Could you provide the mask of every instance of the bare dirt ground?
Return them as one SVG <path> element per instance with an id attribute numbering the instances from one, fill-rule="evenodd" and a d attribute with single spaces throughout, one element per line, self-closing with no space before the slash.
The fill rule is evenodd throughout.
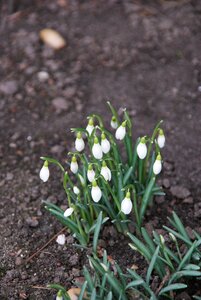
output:
<path id="1" fill-rule="evenodd" d="M 157 199 L 152 213 L 146 220 L 153 223 L 157 229 L 167 222 L 166 218 L 174 208 L 189 228 L 196 228 L 201 232 L 201 184 L 201 160 L 200 156 L 201 142 L 201 87 L 201 44 L 200 40 L 201 24 L 201 1 L 127 1 L 71 1 L 59 0 L 57 1 L 33 1 L 28 5 L 23 3 L 9 13 L 2 5 L 1 22 L 0 59 L 0 156 L 1 160 L 0 173 L 0 300 L 29 299 L 33 300 L 52 299 L 54 292 L 35 287 L 44 287 L 51 282 L 60 282 L 70 287 L 74 280 L 81 277 L 80 270 L 86 255 L 72 246 L 73 240 L 69 235 L 67 246 L 62 247 L 53 242 L 33 260 L 26 264 L 25 260 L 62 228 L 42 207 L 41 200 L 47 199 L 60 205 L 65 203 L 58 170 L 51 168 L 51 180 L 45 185 L 40 182 L 38 175 L 41 166 L 40 155 L 48 155 L 64 161 L 66 153 L 73 147 L 73 137 L 70 133 L 70 127 L 86 126 L 85 117 L 92 112 L 103 113 L 107 122 L 110 116 L 105 103 L 109 98 L 116 107 L 127 107 L 131 112 L 137 137 L 151 132 L 157 121 L 163 119 L 167 142 L 164 154 L 164 167 L 162 183 L 167 193 L 166 199 Z M 57 29 L 67 41 L 67 46 L 63 49 L 55 52 L 39 41 L 39 31 L 46 27 Z M 134 258 L 125 243 L 125 248 L 116 250 L 114 246 L 119 243 L 118 236 L 113 236 L 108 246 L 112 255 L 124 266 L 128 266 Z M 50 77 L 43 83 L 38 73 L 45 70 Z"/>

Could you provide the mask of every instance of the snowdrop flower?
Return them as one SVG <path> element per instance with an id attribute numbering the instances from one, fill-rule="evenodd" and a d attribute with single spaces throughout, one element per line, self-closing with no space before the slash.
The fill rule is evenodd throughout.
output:
<path id="1" fill-rule="evenodd" d="M 101 190 L 97 184 L 98 183 L 94 180 L 92 183 L 91 195 L 94 202 L 99 202 L 102 196 L 102 194 Z"/>
<path id="2" fill-rule="evenodd" d="M 93 118 L 90 118 L 88 122 L 88 124 L 86 128 L 87 132 L 88 132 L 89 136 L 91 135 L 94 129 L 94 125 Z"/>
<path id="3" fill-rule="evenodd" d="M 78 187 L 76 186 L 74 186 L 73 189 L 74 192 L 77 196 L 80 192 L 80 191 Z"/>
<path id="4" fill-rule="evenodd" d="M 104 178 L 106 181 L 110 181 L 111 179 L 111 172 L 109 168 L 108 168 L 106 163 L 107 162 L 103 161 L 101 170 L 101 174 Z"/>
<path id="5" fill-rule="evenodd" d="M 140 141 L 137 147 L 137 152 L 138 156 L 140 159 L 144 159 L 146 157 L 147 153 L 147 149 L 145 137 L 142 137 L 140 140 Z"/>
<path id="6" fill-rule="evenodd" d="M 124 121 L 117 129 L 115 135 L 116 139 L 119 140 L 123 140 L 126 134 L 126 121 Z"/>
<path id="7" fill-rule="evenodd" d="M 80 181 L 81 185 L 84 186 L 85 186 L 85 181 L 82 175 L 80 174 L 78 174 Z"/>
<path id="8" fill-rule="evenodd" d="M 67 217 L 71 216 L 72 212 L 73 214 L 74 208 L 70 207 L 71 208 L 66 209 L 64 213 L 64 217 Z"/>
<path id="9" fill-rule="evenodd" d="M 61 289 L 60 291 L 58 291 L 56 298 L 56 300 L 63 300 L 62 293 Z"/>
<path id="10" fill-rule="evenodd" d="M 78 152 L 80 152 L 84 149 L 85 145 L 84 140 L 83 140 L 81 132 L 78 132 L 77 135 L 77 137 L 75 141 L 75 147 Z"/>
<path id="11" fill-rule="evenodd" d="M 75 175 L 78 171 L 78 165 L 77 160 L 75 156 L 73 156 L 71 162 L 70 169 Z"/>
<path id="12" fill-rule="evenodd" d="M 64 234 L 60 234 L 60 236 L 59 234 L 56 240 L 56 242 L 60 245 L 64 245 L 65 243 L 65 241 L 66 239 Z"/>
<path id="13" fill-rule="evenodd" d="M 163 236 L 161 234 L 159 235 L 161 244 L 164 245 L 165 244 L 165 240 Z"/>
<path id="14" fill-rule="evenodd" d="M 170 232 L 169 235 L 173 242 L 176 242 L 177 241 L 175 235 Z"/>
<path id="15" fill-rule="evenodd" d="M 99 143 L 98 139 L 96 136 L 94 139 L 94 144 L 92 148 L 92 152 L 94 157 L 97 159 L 102 159 L 103 155 L 102 149 L 100 144 Z"/>
<path id="16" fill-rule="evenodd" d="M 107 139 L 104 133 L 102 133 L 101 138 L 101 146 L 103 153 L 107 154 L 110 150 L 110 146 L 111 148 L 109 140 Z"/>
<path id="17" fill-rule="evenodd" d="M 48 178 L 49 180 L 49 174 L 50 176 L 48 165 L 48 161 L 46 160 L 43 165 L 43 166 L 40 171 L 40 175 L 39 173 L 40 178 L 43 182 L 47 182 Z"/>
<path id="18" fill-rule="evenodd" d="M 165 146 L 165 138 L 164 133 L 162 129 L 160 129 L 159 132 L 158 139 L 157 137 L 157 142 L 159 147 L 162 148 Z"/>
<path id="19" fill-rule="evenodd" d="M 133 206 L 130 196 L 130 193 L 129 190 L 126 194 L 126 196 L 121 203 L 121 211 L 125 214 L 127 215 L 128 213 L 129 215 L 132 210 L 132 206 Z"/>
<path id="20" fill-rule="evenodd" d="M 117 121 L 115 116 L 113 116 L 111 120 L 110 124 L 113 129 L 117 129 L 118 125 Z"/>
<path id="21" fill-rule="evenodd" d="M 93 169 L 92 164 L 89 164 L 87 173 L 87 177 L 89 181 L 89 182 L 93 182 L 95 178 L 95 171 Z"/>
<path id="22" fill-rule="evenodd" d="M 158 154 L 156 159 L 153 165 L 153 172 L 156 176 L 157 175 L 161 172 L 162 168 L 161 156 L 162 155 Z"/>

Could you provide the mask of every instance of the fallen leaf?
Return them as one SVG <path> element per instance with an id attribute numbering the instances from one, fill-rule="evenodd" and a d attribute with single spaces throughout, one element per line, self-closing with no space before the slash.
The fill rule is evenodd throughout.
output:
<path id="1" fill-rule="evenodd" d="M 66 42 L 64 38 L 56 31 L 55 30 L 46 28 L 46 29 L 41 30 L 39 34 L 41 40 L 50 47 L 56 50 L 63 48 L 65 45 L 66 47 Z"/>
<path id="2" fill-rule="evenodd" d="M 67 292 L 71 300 L 78 300 L 81 290 L 81 288 L 72 288 L 67 291 Z M 86 298 L 86 293 L 84 293 L 84 297 Z"/>

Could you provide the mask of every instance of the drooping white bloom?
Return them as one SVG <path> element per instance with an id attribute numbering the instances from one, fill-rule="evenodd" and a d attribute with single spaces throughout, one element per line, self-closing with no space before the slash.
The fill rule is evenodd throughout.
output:
<path id="1" fill-rule="evenodd" d="M 80 181 L 81 185 L 84 186 L 85 185 L 85 181 L 82 175 L 80 174 L 78 174 Z"/>
<path id="2" fill-rule="evenodd" d="M 75 156 L 73 156 L 71 162 L 70 169 L 75 175 L 78 171 L 78 165 L 77 160 Z"/>
<path id="3" fill-rule="evenodd" d="M 74 192 L 77 196 L 80 192 L 80 191 L 78 187 L 76 186 L 74 186 L 73 189 Z"/>
<path id="4" fill-rule="evenodd" d="M 113 129 L 117 129 L 118 125 L 117 121 L 115 116 L 113 116 L 111 120 L 110 124 Z"/>
<path id="5" fill-rule="evenodd" d="M 145 138 L 144 136 L 143 138 L 141 138 L 139 143 L 137 147 L 137 152 L 138 156 L 140 159 L 144 159 L 146 157 L 147 153 L 147 147 L 145 141 L 146 143 Z"/>
<path id="6" fill-rule="evenodd" d="M 62 291 L 60 291 L 57 293 L 56 300 L 63 300 Z"/>
<path id="7" fill-rule="evenodd" d="M 48 161 L 45 161 L 42 168 L 41 169 L 39 174 L 40 178 L 43 182 L 47 182 L 47 181 L 49 178 L 50 173 L 49 170 L 48 165 Z"/>
<path id="8" fill-rule="evenodd" d="M 124 121 L 117 129 L 115 135 L 116 139 L 119 140 L 123 140 L 126 134 L 126 121 Z"/>
<path id="9" fill-rule="evenodd" d="M 94 139 L 94 144 L 92 148 L 92 152 L 94 157 L 97 159 L 102 159 L 103 155 L 102 149 L 100 144 L 99 143 L 98 139 L 96 136 Z"/>
<path id="10" fill-rule="evenodd" d="M 164 133 L 162 129 L 160 129 L 159 132 L 158 139 L 157 137 L 157 142 L 159 147 L 162 148 L 165 146 L 165 137 Z"/>
<path id="11" fill-rule="evenodd" d="M 78 132 L 77 137 L 75 141 L 75 146 L 76 150 L 80 152 L 84 149 L 85 145 L 84 140 L 83 140 L 81 132 Z"/>
<path id="12" fill-rule="evenodd" d="M 94 202 L 99 202 L 102 196 L 102 194 L 101 190 L 97 184 L 95 180 L 94 180 L 92 184 L 91 195 Z"/>
<path id="13" fill-rule="evenodd" d="M 71 207 L 67 209 L 66 209 L 64 213 L 64 217 L 68 217 L 73 213 L 74 209 L 75 208 Z"/>
<path id="14" fill-rule="evenodd" d="M 101 174 L 104 178 L 106 181 L 110 181 L 111 179 L 111 172 L 109 168 L 107 166 L 105 161 L 103 161 L 101 170 Z"/>
<path id="15" fill-rule="evenodd" d="M 65 243 L 66 238 L 64 234 L 61 234 L 57 236 L 56 242 L 60 245 L 64 245 Z"/>
<path id="16" fill-rule="evenodd" d="M 94 125 L 93 118 L 90 118 L 87 126 L 86 129 L 89 134 L 89 137 L 91 135 L 94 129 Z"/>
<path id="17" fill-rule="evenodd" d="M 109 140 L 107 139 L 104 133 L 102 133 L 101 138 L 101 145 L 103 153 L 107 154 L 110 150 L 110 146 L 111 148 Z"/>
<path id="18" fill-rule="evenodd" d="M 162 168 L 161 156 L 162 155 L 158 154 L 156 159 L 153 165 L 153 172 L 156 176 L 157 175 L 161 172 Z"/>
<path id="19" fill-rule="evenodd" d="M 132 210 L 133 205 L 130 197 L 130 192 L 127 192 L 126 196 L 121 203 L 121 211 L 125 214 L 127 215 L 128 213 L 129 215 Z"/>
<path id="20" fill-rule="evenodd" d="M 95 178 L 95 171 L 93 169 L 92 165 L 90 164 L 88 168 L 87 175 L 87 179 L 88 177 L 89 182 L 93 182 Z"/>

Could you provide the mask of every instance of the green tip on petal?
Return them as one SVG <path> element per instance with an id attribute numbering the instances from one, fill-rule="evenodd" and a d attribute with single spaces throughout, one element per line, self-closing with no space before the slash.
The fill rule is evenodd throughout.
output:
<path id="1" fill-rule="evenodd" d="M 126 198 L 129 198 L 130 200 L 130 194 L 129 190 L 126 194 Z"/>
<path id="2" fill-rule="evenodd" d="M 140 140 L 141 143 L 145 144 L 146 142 L 146 138 L 144 137 L 143 136 Z"/>
<path id="3" fill-rule="evenodd" d="M 98 138 L 96 136 L 94 139 L 94 144 L 98 144 L 99 142 Z"/>
<path id="4" fill-rule="evenodd" d="M 60 289 L 57 294 L 58 297 L 62 297 L 62 291 Z"/>
<path id="5" fill-rule="evenodd" d="M 88 125 L 93 126 L 94 124 L 93 118 L 90 118 L 88 122 Z"/>
<path id="6" fill-rule="evenodd" d="M 126 127 L 127 120 L 126 120 L 122 123 L 122 127 Z"/>
<path id="7" fill-rule="evenodd" d="M 107 165 L 105 161 L 102 162 L 102 167 L 106 167 Z"/>
<path id="8" fill-rule="evenodd" d="M 80 139 L 82 138 L 82 133 L 80 132 L 77 133 L 77 138 Z"/>
<path id="9" fill-rule="evenodd" d="M 95 179 L 92 183 L 92 186 L 95 187 L 97 186 L 97 183 Z"/>
<path id="10" fill-rule="evenodd" d="M 159 135 L 162 136 L 164 135 L 164 133 L 163 129 L 159 129 Z"/>
<path id="11" fill-rule="evenodd" d="M 112 116 L 112 121 L 115 122 L 117 121 L 115 116 Z"/>
<path id="12" fill-rule="evenodd" d="M 44 166 L 47 167 L 48 167 L 48 163 L 47 159 L 44 163 Z"/>
<path id="13" fill-rule="evenodd" d="M 103 133 L 102 132 L 101 137 L 102 140 L 106 139 L 105 133 Z"/>
<path id="14" fill-rule="evenodd" d="M 161 157 L 160 153 L 159 153 L 156 158 L 156 160 L 160 160 L 160 162 L 162 158 Z"/>
<path id="15" fill-rule="evenodd" d="M 72 158 L 72 162 L 77 162 L 76 156 L 73 156 Z"/>
<path id="16" fill-rule="evenodd" d="M 93 169 L 92 164 L 89 164 L 88 169 L 89 170 L 91 171 Z"/>

